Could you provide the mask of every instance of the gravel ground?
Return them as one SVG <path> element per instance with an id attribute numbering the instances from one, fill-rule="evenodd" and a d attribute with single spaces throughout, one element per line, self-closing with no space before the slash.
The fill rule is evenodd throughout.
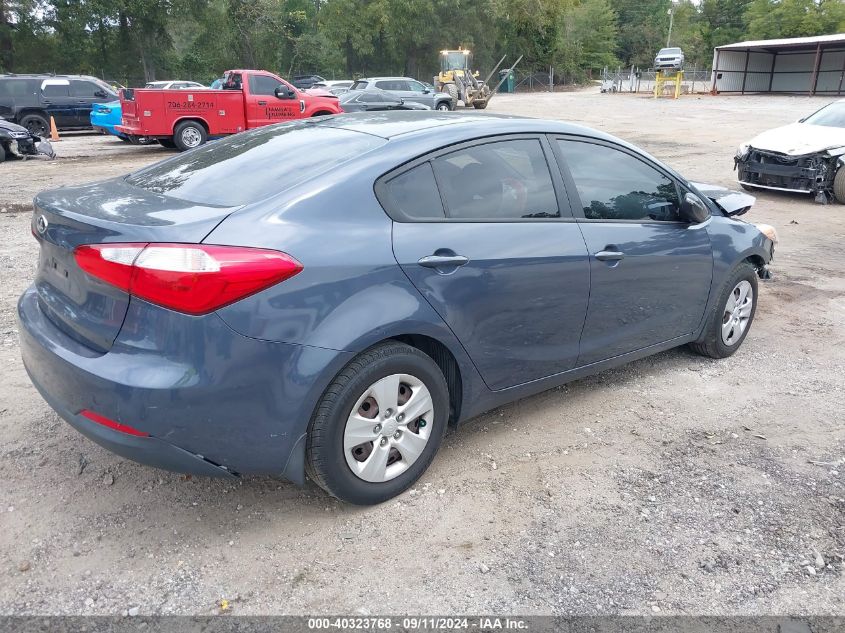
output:
<path id="1" fill-rule="evenodd" d="M 447 437 L 434 465 L 413 490 L 377 508 L 354 508 L 332 500 L 311 484 L 301 488 L 265 477 L 231 483 L 169 474 L 119 459 L 76 433 L 48 408 L 30 384 L 19 359 L 14 302 L 32 278 L 37 251 L 29 229 L 29 200 L 38 190 L 120 174 L 170 154 L 159 147 L 133 147 L 103 136 L 65 135 L 54 162 L 31 161 L 0 165 L 0 362 L 5 368 L 0 393 L 2 443 L 0 510 L 0 614 L 207 614 L 220 612 L 221 600 L 228 600 L 228 611 L 241 614 L 498 612 L 526 614 L 845 614 L 845 426 L 842 413 L 845 406 L 845 206 L 820 206 L 803 197 L 762 193 L 747 219 L 774 224 L 781 236 L 772 282 L 763 284 L 755 324 L 741 351 L 726 361 L 710 361 L 679 348 L 484 414 Z M 638 144 L 691 178 L 732 186 L 732 154 L 738 143 L 765 129 L 793 121 L 828 102 L 821 98 L 689 96 L 676 101 L 588 92 L 497 96 L 490 111 L 568 119 L 611 132 Z"/>

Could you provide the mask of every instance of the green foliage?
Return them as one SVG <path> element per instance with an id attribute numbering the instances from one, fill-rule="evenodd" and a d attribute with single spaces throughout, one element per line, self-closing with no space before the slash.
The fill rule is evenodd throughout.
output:
<path id="1" fill-rule="evenodd" d="M 556 78 L 578 83 L 609 65 L 650 67 L 656 51 L 666 43 L 672 9 L 672 45 L 683 47 L 688 61 L 702 67 L 711 63 L 713 47 L 737 40 L 812 35 L 845 31 L 845 2 L 833 0 L 0 0 L 0 72 L 88 73 L 134 86 L 155 78 L 182 78 L 209 82 L 231 67 L 263 68 L 287 75 L 316 71 L 330 79 L 368 74 L 406 74 L 429 80 L 437 72 L 439 50 L 461 46 L 473 50 L 473 66 L 484 74 L 506 53 L 510 62 L 523 55 L 522 69 L 555 70 Z"/>

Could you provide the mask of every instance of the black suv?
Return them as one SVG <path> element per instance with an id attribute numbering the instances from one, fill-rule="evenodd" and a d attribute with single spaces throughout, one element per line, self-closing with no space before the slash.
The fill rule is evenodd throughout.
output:
<path id="1" fill-rule="evenodd" d="M 21 125 L 37 136 L 48 137 L 50 132 L 50 116 L 54 117 L 57 129 L 74 129 L 90 127 L 90 112 L 94 103 L 116 100 L 118 97 L 112 87 L 95 77 L 74 75 L 28 75 L 5 74 L 0 76 L 0 116 Z"/>
<path id="2" fill-rule="evenodd" d="M 324 77 L 314 74 L 310 74 L 308 75 L 296 75 L 293 77 L 292 84 L 296 87 L 302 90 L 309 89 L 313 87 L 315 83 L 319 83 L 325 81 Z"/>

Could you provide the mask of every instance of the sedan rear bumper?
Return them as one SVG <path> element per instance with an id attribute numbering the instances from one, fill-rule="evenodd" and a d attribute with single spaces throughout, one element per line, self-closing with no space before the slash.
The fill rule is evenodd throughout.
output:
<path id="1" fill-rule="evenodd" d="M 58 401 L 51 396 L 27 367 L 27 371 L 33 384 L 47 403 L 71 426 L 90 439 L 113 453 L 136 462 L 160 469 L 203 476 L 236 478 L 237 474 L 192 453 L 152 436 L 140 437 L 120 432 L 98 424 L 79 414 L 65 408 L 64 404 Z"/>
<path id="2" fill-rule="evenodd" d="M 55 326 L 40 308 L 37 291 L 32 287 L 23 294 L 18 305 L 22 360 L 33 382 L 48 404 L 77 430 L 117 454 L 156 467 L 202 475 L 265 474 L 281 475 L 300 484 L 304 479 L 304 438 L 314 407 L 332 376 L 350 359 L 352 354 L 319 348 L 256 340 L 236 333 L 215 314 L 192 318 L 133 298 L 120 333 L 108 353 L 99 353 L 71 338 Z M 85 409 L 149 435 L 145 437 L 129 435 L 94 422 L 79 414 Z"/>

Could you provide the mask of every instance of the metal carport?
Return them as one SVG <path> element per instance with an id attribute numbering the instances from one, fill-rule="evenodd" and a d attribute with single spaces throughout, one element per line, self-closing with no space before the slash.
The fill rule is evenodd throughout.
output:
<path id="1" fill-rule="evenodd" d="M 842 95 L 845 88 L 845 33 L 820 36 L 743 42 L 719 46 L 714 49 L 712 93 L 765 93 Z"/>

